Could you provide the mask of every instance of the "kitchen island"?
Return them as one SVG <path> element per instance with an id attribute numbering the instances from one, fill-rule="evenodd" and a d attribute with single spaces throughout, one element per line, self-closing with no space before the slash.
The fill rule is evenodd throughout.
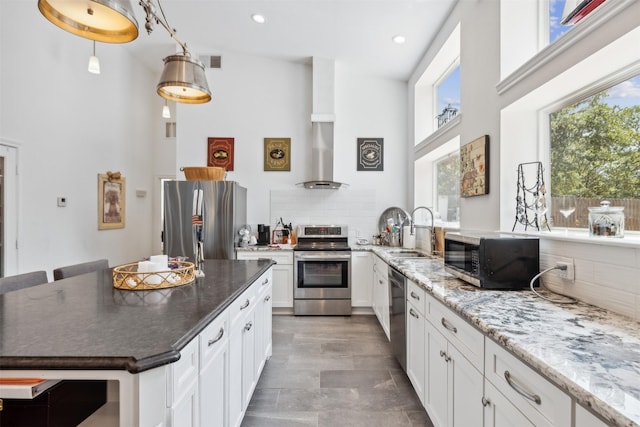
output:
<path id="1" fill-rule="evenodd" d="M 104 379 L 118 385 L 113 393 L 118 402 L 119 425 L 164 425 L 165 399 L 155 399 L 166 390 L 167 367 L 180 360 L 185 348 L 196 342 L 200 334 L 257 281 L 269 271 L 273 263 L 269 260 L 246 261 L 206 260 L 204 264 L 205 277 L 199 278 L 193 283 L 177 287 L 150 291 L 126 291 L 113 288 L 111 270 L 100 271 L 10 293 L 0 296 L 0 376 L 7 378 L 16 377 L 35 377 L 49 379 Z"/>

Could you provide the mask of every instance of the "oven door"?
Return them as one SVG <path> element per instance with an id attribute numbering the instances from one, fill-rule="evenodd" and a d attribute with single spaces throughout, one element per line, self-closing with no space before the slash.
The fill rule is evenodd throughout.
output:
<path id="1" fill-rule="evenodd" d="M 299 299 L 347 299 L 351 297 L 351 251 L 339 252 L 316 251 L 302 252 L 294 252 L 294 298 Z"/>

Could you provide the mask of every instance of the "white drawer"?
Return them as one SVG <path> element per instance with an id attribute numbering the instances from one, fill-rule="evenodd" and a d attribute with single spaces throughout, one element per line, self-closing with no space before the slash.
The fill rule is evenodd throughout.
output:
<path id="1" fill-rule="evenodd" d="M 475 366 L 478 371 L 482 372 L 484 367 L 484 336 L 482 333 L 443 304 L 437 301 L 432 297 L 428 295 L 427 302 L 427 313 L 426 317 L 434 327 L 470 361 Z"/>
<path id="2" fill-rule="evenodd" d="M 491 382 L 504 396 L 525 413 L 532 410 L 538 412 L 554 426 L 571 426 L 571 398 L 561 390 L 489 338 L 486 339 L 485 378 Z"/>
<path id="3" fill-rule="evenodd" d="M 293 252 L 289 251 L 251 251 L 247 252 L 243 251 L 239 251 L 237 254 L 237 260 L 251 260 L 266 259 L 270 259 L 274 261 L 278 264 L 287 265 L 293 265 Z"/>
<path id="4" fill-rule="evenodd" d="M 255 301 L 257 296 L 257 291 L 258 287 L 254 283 L 248 288 L 234 301 L 233 301 L 229 307 L 230 325 L 232 329 L 236 323 L 243 318 L 245 313 L 249 312 L 253 305 L 255 305 Z"/>
<path id="5" fill-rule="evenodd" d="M 180 351 L 180 359 L 169 365 L 167 381 L 167 407 L 172 407 L 174 403 L 180 401 L 183 396 L 190 391 L 194 384 L 198 380 L 199 370 L 198 356 L 199 340 L 195 338 Z"/>
<path id="6" fill-rule="evenodd" d="M 424 318 L 426 314 L 426 305 L 427 307 L 426 298 L 426 293 L 424 289 L 414 282 L 410 280 L 407 280 L 407 299 L 418 311 L 420 315 Z"/>
<path id="7" fill-rule="evenodd" d="M 254 283 L 253 287 L 256 287 L 256 295 L 260 298 L 264 296 L 266 292 L 269 292 L 273 284 L 272 269 L 270 268 L 267 272 L 263 273 L 263 275 Z"/>
<path id="8" fill-rule="evenodd" d="M 206 366 L 211 358 L 215 356 L 217 350 L 226 344 L 228 340 L 230 328 L 229 325 L 229 310 L 227 309 L 217 317 L 203 330 L 199 336 L 200 342 L 200 366 L 202 367 Z"/>

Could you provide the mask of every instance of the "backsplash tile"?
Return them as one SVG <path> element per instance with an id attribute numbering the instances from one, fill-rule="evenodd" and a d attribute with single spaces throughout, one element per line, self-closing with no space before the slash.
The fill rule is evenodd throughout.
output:
<path id="1" fill-rule="evenodd" d="M 575 271 L 575 279 L 573 283 L 567 282 L 550 273 L 546 274 L 542 279 L 545 286 L 556 292 L 575 297 L 584 302 L 613 311 L 639 321 L 640 317 L 640 250 L 634 247 L 614 246 L 607 246 L 598 244 L 546 239 L 540 239 L 541 270 L 552 266 L 551 256 L 569 257 L 574 259 Z"/>
<path id="2" fill-rule="evenodd" d="M 350 189 L 328 190 L 288 189 L 286 190 L 271 190 L 270 195 L 270 216 L 271 220 L 282 217 L 286 222 L 290 222 L 295 226 L 302 224 L 344 224 L 348 226 L 350 242 L 351 244 L 358 236 L 370 240 L 377 231 L 378 216 L 375 190 L 360 190 Z"/>

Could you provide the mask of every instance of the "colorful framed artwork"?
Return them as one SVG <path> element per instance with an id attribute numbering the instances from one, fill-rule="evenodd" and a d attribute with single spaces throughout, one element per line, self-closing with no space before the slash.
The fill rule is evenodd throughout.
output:
<path id="1" fill-rule="evenodd" d="M 98 174 L 98 230 L 125 228 L 126 179 L 118 172 L 108 172 L 105 174 Z"/>
<path id="2" fill-rule="evenodd" d="M 484 135 L 461 147 L 460 152 L 460 174 L 461 180 L 460 193 L 461 197 L 470 197 L 474 196 L 485 195 L 489 193 L 489 135 Z"/>
<path id="3" fill-rule="evenodd" d="M 264 138 L 264 171 L 291 171 L 291 138 Z"/>
<path id="4" fill-rule="evenodd" d="M 384 171 L 383 138 L 357 138 L 357 171 Z"/>
<path id="5" fill-rule="evenodd" d="M 208 138 L 207 161 L 207 166 L 222 167 L 227 171 L 234 171 L 234 138 L 210 137 Z"/>

